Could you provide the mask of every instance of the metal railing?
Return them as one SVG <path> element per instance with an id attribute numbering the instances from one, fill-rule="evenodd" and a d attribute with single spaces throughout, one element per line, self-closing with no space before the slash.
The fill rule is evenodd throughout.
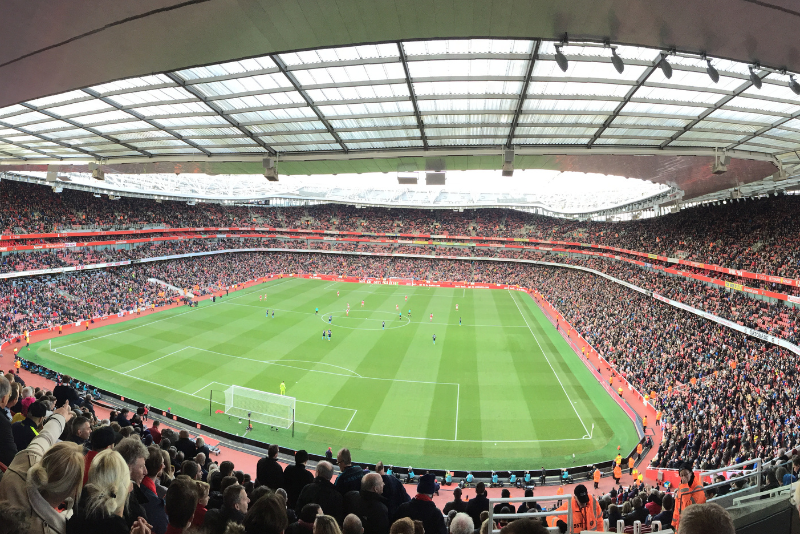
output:
<path id="1" fill-rule="evenodd" d="M 531 518 L 546 518 L 546 517 L 567 515 L 567 532 L 571 533 L 573 529 L 573 518 L 572 495 L 555 495 L 551 496 L 545 496 L 514 498 L 505 498 L 489 499 L 489 515 L 488 519 L 491 534 L 496 534 L 501 531 L 495 528 L 495 519 L 518 519 L 526 517 Z M 567 500 L 567 509 L 537 512 L 528 512 L 524 514 L 508 513 L 510 514 L 494 514 L 494 505 L 497 504 L 529 502 L 554 501 L 563 501 Z M 475 525 L 476 529 L 480 529 L 480 525 Z"/>

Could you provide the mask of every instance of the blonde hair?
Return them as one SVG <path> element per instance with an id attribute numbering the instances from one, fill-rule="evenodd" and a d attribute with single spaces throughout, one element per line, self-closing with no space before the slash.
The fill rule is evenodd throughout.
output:
<path id="1" fill-rule="evenodd" d="M 342 534 L 340 529 L 335 519 L 329 515 L 318 515 L 315 519 L 313 526 L 313 534 Z"/>
<path id="2" fill-rule="evenodd" d="M 209 495 L 210 490 L 210 486 L 208 483 L 197 480 L 194 481 L 196 487 L 199 500 L 201 500 Z"/>
<path id="3" fill-rule="evenodd" d="M 83 478 L 85 463 L 82 447 L 76 443 L 68 442 L 61 442 L 56 444 L 47 451 L 39 462 L 28 470 L 27 479 L 48 502 L 62 501 L 73 496 L 77 499 L 79 497 Z"/>
<path id="4" fill-rule="evenodd" d="M 97 454 L 91 463 L 89 473 L 88 482 L 84 489 L 89 495 L 86 511 L 87 516 L 95 515 L 110 516 L 125 505 L 129 493 L 130 475 L 128 465 L 119 453 L 111 449 L 106 449 Z"/>

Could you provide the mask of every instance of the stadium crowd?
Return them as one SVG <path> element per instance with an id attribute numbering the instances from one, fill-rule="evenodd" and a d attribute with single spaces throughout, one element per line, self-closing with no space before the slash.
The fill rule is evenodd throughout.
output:
<path id="1" fill-rule="evenodd" d="M 493 514 L 513 514 L 514 519 L 488 519 L 490 504 L 483 481 L 475 485 L 475 498 L 463 501 L 461 486 L 454 488 L 452 500 L 440 508 L 432 499 L 443 488 L 433 474 L 425 473 L 404 480 L 381 462 L 369 469 L 355 462 L 347 448 L 339 450 L 334 461 L 330 448 L 312 470 L 308 465 L 309 454 L 299 449 L 285 468 L 279 461 L 279 447 L 273 443 L 257 464 L 255 473 L 245 473 L 229 461 L 216 462 L 204 439 L 150 420 L 146 409 L 110 411 L 108 418 L 98 419 L 89 396 L 81 397 L 69 376 L 61 376 L 53 391 L 23 386 L 18 375 L 0 376 L 0 460 L 8 469 L 0 473 L 0 527 L 10 534 L 242 534 L 486 534 L 495 527 L 505 534 L 544 534 L 546 523 L 566 533 L 568 503 L 559 501 L 547 509 L 535 502 L 496 504 Z M 580 483 L 563 501 L 572 501 L 574 530 L 601 530 L 605 519 L 610 525 L 660 522 L 665 529 L 682 524 L 679 533 L 708 534 L 688 528 L 697 520 L 710 517 L 725 524 L 724 534 L 734 534 L 730 516 L 716 505 L 704 505 L 706 498 L 731 490 L 726 486 L 689 497 L 638 482 L 594 496 Z M 790 484 L 800 467 L 800 457 L 783 457 L 771 463 L 767 473 L 768 485 Z M 686 488 L 698 487 L 700 482 L 684 464 L 680 474 L 687 479 Z M 542 519 L 525 515 L 552 509 L 562 513 Z M 527 488 L 524 497 L 533 498 L 533 488 Z M 510 498 L 510 492 L 503 490 L 502 498 Z"/>
<path id="2" fill-rule="evenodd" d="M 58 194 L 43 186 L 5 180 L 0 185 L 0 232 L 5 235 L 82 229 L 149 227 L 163 228 L 231 226 L 264 226 L 321 230 L 523 238 L 575 241 L 622 248 L 795 279 L 800 278 L 800 222 L 800 196 L 790 195 L 695 207 L 657 218 L 620 222 L 575 221 L 542 216 L 506 209 L 481 209 L 462 213 L 444 210 L 361 208 L 332 204 L 286 208 L 204 205 L 189 206 L 184 203 L 125 198 L 113 201 L 70 189 Z"/>

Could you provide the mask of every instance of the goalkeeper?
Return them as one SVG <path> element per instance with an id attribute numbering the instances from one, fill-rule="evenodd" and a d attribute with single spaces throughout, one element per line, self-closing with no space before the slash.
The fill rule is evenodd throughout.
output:
<path id="1" fill-rule="evenodd" d="M 280 395 L 285 395 L 286 391 L 286 386 L 284 381 L 283 380 L 280 384 L 279 389 L 280 387 Z"/>

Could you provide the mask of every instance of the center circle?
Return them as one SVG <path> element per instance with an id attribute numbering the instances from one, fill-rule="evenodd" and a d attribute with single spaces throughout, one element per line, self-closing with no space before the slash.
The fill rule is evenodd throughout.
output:
<path id="1" fill-rule="evenodd" d="M 328 312 L 321 314 L 321 319 L 324 324 L 328 324 L 328 317 L 333 316 L 334 320 L 331 326 L 356 330 L 384 330 L 381 326 L 376 327 L 362 326 L 349 326 L 337 323 L 336 319 L 344 320 L 356 318 L 352 316 L 357 313 L 380 314 L 385 314 L 392 315 L 395 319 L 399 319 L 398 315 L 392 312 L 379 310 L 360 310 L 351 309 L 349 317 L 341 312 Z M 394 329 L 410 325 L 410 319 L 404 315 L 402 318 L 403 324 L 391 324 L 396 322 L 387 320 L 386 329 Z"/>

